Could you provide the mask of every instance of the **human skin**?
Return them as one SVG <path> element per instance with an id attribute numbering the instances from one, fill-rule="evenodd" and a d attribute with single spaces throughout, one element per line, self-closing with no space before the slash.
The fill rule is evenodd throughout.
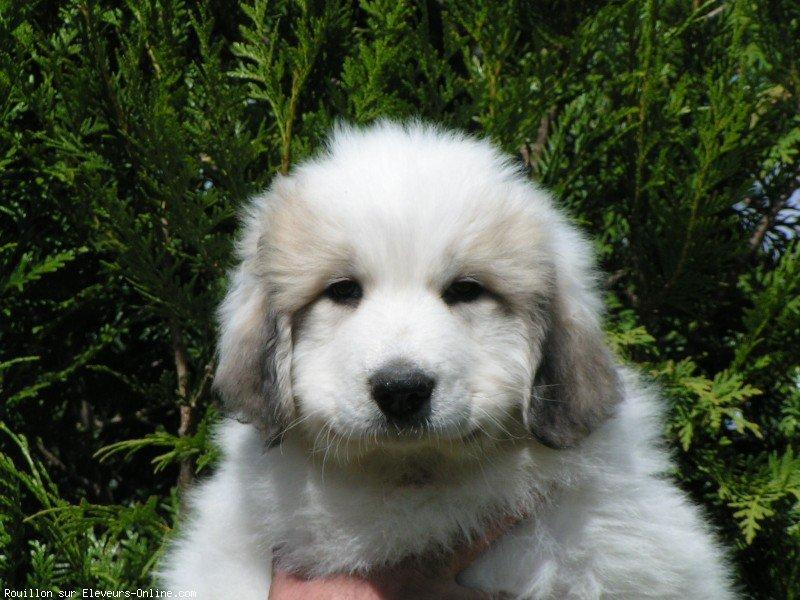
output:
<path id="1" fill-rule="evenodd" d="M 393 568 L 366 576 L 350 575 L 334 575 L 319 579 L 308 579 L 281 569 L 274 563 L 269 596 L 269 600 L 306 600 L 311 597 L 317 600 L 406 600 L 410 598 L 421 600 L 496 600 L 498 596 L 464 587 L 457 583 L 456 577 L 519 520 L 508 517 L 490 527 L 484 535 L 471 545 L 458 548 L 446 562 L 408 560 Z"/>

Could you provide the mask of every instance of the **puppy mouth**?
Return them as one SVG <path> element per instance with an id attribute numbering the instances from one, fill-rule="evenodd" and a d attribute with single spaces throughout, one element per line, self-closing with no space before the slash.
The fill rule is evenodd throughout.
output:
<path id="1" fill-rule="evenodd" d="M 370 440 L 377 445 L 388 446 L 405 446 L 443 442 L 454 442 L 467 443 L 475 440 L 481 433 L 480 427 L 476 426 L 465 431 L 461 428 L 449 427 L 435 422 L 427 418 L 422 420 L 413 422 L 404 422 L 386 421 L 374 424 L 364 432 L 363 437 Z"/>

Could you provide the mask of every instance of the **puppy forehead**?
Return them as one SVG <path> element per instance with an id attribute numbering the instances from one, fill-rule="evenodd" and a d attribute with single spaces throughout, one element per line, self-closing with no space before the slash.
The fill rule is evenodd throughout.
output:
<path id="1" fill-rule="evenodd" d="M 363 139 L 343 149 L 333 146 L 330 155 L 299 167 L 284 183 L 269 233 L 273 281 L 291 272 L 296 276 L 283 280 L 317 289 L 333 276 L 356 276 L 368 283 L 426 283 L 439 285 L 460 274 L 481 277 L 498 287 L 520 289 L 546 285 L 547 274 L 547 206 L 538 206 L 528 184 L 487 144 L 449 139 L 430 144 L 430 135 L 417 140 L 407 133 L 399 144 L 375 145 L 375 139 Z"/>
<path id="2" fill-rule="evenodd" d="M 440 173 L 416 172 L 404 176 L 366 178 L 359 181 L 342 181 L 340 177 L 317 180 L 307 187 L 301 187 L 293 199 L 292 211 L 304 212 L 314 225 L 294 233 L 304 236 L 303 249 L 318 256 L 322 246 L 333 263 L 349 262 L 349 267 L 366 276 L 407 278 L 413 276 L 429 278 L 448 270 L 482 271 L 499 266 L 490 263 L 501 261 L 510 267 L 515 263 L 528 263 L 537 253 L 537 246 L 544 238 L 541 225 L 516 200 L 510 187 L 480 180 L 473 174 L 469 179 L 444 176 Z"/>

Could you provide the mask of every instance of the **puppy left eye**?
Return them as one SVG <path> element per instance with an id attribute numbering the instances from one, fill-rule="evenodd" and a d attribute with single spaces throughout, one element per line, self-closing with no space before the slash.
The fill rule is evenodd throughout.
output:
<path id="1" fill-rule="evenodd" d="M 473 280 L 465 279 L 452 282 L 443 292 L 442 295 L 443 300 L 449 305 L 460 303 L 467 303 L 472 302 L 483 296 L 486 291 L 484 287 L 479 283 Z"/>
<path id="2" fill-rule="evenodd" d="M 344 279 L 330 284 L 325 290 L 325 296 L 337 304 L 345 304 L 350 305 L 357 304 L 363 294 L 362 286 L 356 281 L 351 279 Z"/>

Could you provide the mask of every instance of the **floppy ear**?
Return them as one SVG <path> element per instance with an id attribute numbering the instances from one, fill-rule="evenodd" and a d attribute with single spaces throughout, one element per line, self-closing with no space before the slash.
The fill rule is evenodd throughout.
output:
<path id="1" fill-rule="evenodd" d="M 231 279 L 229 290 L 219 310 L 221 329 L 218 346 L 218 363 L 214 384 L 223 397 L 226 409 L 242 420 L 253 423 L 262 430 L 270 441 L 274 441 L 280 434 L 292 413 L 290 370 L 292 348 L 290 318 L 275 313 L 268 305 L 266 286 L 253 274 L 247 271 L 246 257 Z"/>
<path id="2" fill-rule="evenodd" d="M 527 418 L 528 425 L 534 436 L 544 445 L 558 449 L 573 447 L 613 413 L 623 394 L 620 379 L 612 352 L 607 345 L 600 324 L 600 302 L 594 288 L 594 278 L 590 262 L 590 247 L 570 226 L 556 232 L 562 248 L 556 248 L 555 275 L 555 294 L 549 305 L 548 328 L 540 350 L 540 362 L 535 376 Z"/>

